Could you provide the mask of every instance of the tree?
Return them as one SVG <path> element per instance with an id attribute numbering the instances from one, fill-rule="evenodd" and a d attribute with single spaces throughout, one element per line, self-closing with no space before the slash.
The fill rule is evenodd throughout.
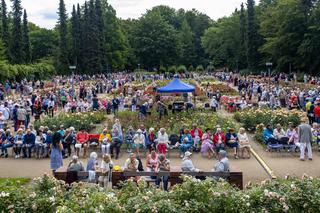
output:
<path id="1" fill-rule="evenodd" d="M 196 65 L 197 61 L 196 60 L 196 56 L 194 38 L 194 34 L 191 29 L 191 28 L 186 20 L 186 18 L 182 23 L 180 31 L 178 36 L 179 42 L 179 53 L 180 63 L 186 65 Z"/>
<path id="2" fill-rule="evenodd" d="M 80 41 L 80 21 L 74 4 L 73 7 L 71 19 L 71 28 L 72 46 L 72 51 L 71 56 L 72 54 L 73 65 L 76 65 L 77 67 L 77 62 L 79 58 Z"/>
<path id="3" fill-rule="evenodd" d="M 98 56 L 99 56 L 102 68 L 102 69 L 106 69 L 107 63 L 106 57 L 105 40 L 105 25 L 103 11 L 101 0 L 96 0 L 95 5 L 96 22 L 95 22 L 97 26 L 97 36 L 99 40 L 99 49 Z"/>
<path id="4" fill-rule="evenodd" d="M 3 42 L 4 52 L 5 55 L 7 59 L 10 59 L 10 50 L 9 52 L 10 44 L 10 39 L 8 19 L 7 8 L 5 0 L 2 0 L 1 3 L 1 8 L 2 28 L 1 37 Z"/>
<path id="5" fill-rule="evenodd" d="M 59 19 L 58 20 L 59 41 L 59 47 L 57 61 L 58 59 L 57 64 L 58 72 L 62 73 L 66 73 L 68 69 L 69 63 L 69 58 L 67 38 L 68 31 L 67 26 L 67 12 L 65 6 L 64 0 L 60 0 L 58 12 Z"/>
<path id="6" fill-rule="evenodd" d="M 28 25 L 27 14 L 26 10 L 24 10 L 23 19 L 23 46 L 24 58 L 24 62 L 28 64 L 29 63 L 31 62 L 31 51 L 29 35 L 29 30 Z"/>
<path id="7" fill-rule="evenodd" d="M 266 55 L 266 60 L 270 60 L 276 65 L 278 70 L 284 71 L 288 71 L 291 63 L 293 68 L 302 68 L 301 64 L 304 64 L 304 61 L 308 61 L 306 57 L 301 60 L 298 54 L 298 49 L 302 42 L 307 29 L 304 23 L 304 18 L 305 19 L 303 11 L 299 5 L 300 0 L 279 0 L 277 3 L 270 5 L 266 9 L 262 15 L 261 20 L 260 27 L 260 31 L 266 42 L 260 47 L 260 52 Z"/>
<path id="8" fill-rule="evenodd" d="M 159 12 L 149 12 L 141 18 L 137 24 L 137 27 L 134 34 L 135 37 L 134 42 L 135 52 L 139 58 L 142 64 L 150 68 L 158 67 L 160 64 L 166 66 L 174 63 L 177 56 L 177 33 L 175 29 L 166 21 L 162 18 Z"/>
<path id="9" fill-rule="evenodd" d="M 253 0 L 247 0 L 247 56 L 248 68 L 251 69 L 258 67 L 260 58 L 258 50 L 259 46 L 259 40 L 260 40 L 258 32 L 258 27 L 256 22 L 255 7 L 255 1 Z"/>
<path id="10" fill-rule="evenodd" d="M 241 42 L 240 41 L 241 36 L 240 35 L 240 17 L 239 12 L 234 12 L 230 17 L 226 17 L 218 20 L 214 25 L 207 30 L 202 38 L 202 44 L 207 54 L 212 57 L 213 65 L 216 67 L 228 67 L 232 69 L 237 68 L 237 62 L 238 62 L 241 49 L 240 46 Z"/>
<path id="11" fill-rule="evenodd" d="M 13 5 L 12 7 L 13 19 L 12 38 L 10 51 L 11 55 L 11 62 L 14 64 L 21 64 L 24 62 L 23 43 L 23 38 L 21 26 L 22 9 L 21 4 L 21 0 L 13 0 Z"/>
<path id="12" fill-rule="evenodd" d="M 241 68 L 245 68 L 247 65 L 247 60 L 246 56 L 247 50 L 247 40 L 246 21 L 246 17 L 245 12 L 244 5 L 242 2 L 240 12 L 240 48 L 239 52 L 238 61 L 237 63 L 241 65 Z"/>
<path id="13" fill-rule="evenodd" d="M 58 33 L 54 30 L 50 30 L 37 27 L 35 29 L 31 29 L 29 35 L 30 35 L 30 39 L 32 56 L 32 61 L 36 61 L 54 56 L 55 51 L 57 48 L 59 44 L 59 38 Z"/>

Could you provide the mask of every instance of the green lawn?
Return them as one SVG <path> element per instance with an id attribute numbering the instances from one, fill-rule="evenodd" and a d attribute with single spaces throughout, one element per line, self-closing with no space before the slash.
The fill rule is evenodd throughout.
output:
<path id="1" fill-rule="evenodd" d="M 28 178 L 0 178 L 0 190 L 5 188 L 8 187 L 16 187 L 27 184 L 32 179 Z"/>

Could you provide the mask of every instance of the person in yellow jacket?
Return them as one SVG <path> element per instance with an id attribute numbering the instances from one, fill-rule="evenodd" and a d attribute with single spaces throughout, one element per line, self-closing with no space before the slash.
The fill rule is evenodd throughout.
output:
<path id="1" fill-rule="evenodd" d="M 107 129 L 104 129 L 102 133 L 100 135 L 99 139 L 99 143 L 101 146 L 102 153 L 103 155 L 108 154 L 110 154 L 110 148 L 111 140 L 112 142 L 111 136 Z"/>

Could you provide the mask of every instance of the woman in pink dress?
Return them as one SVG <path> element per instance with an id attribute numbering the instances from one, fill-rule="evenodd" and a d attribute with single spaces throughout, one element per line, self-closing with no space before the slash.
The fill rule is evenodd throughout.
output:
<path id="1" fill-rule="evenodd" d="M 208 127 L 205 132 L 205 134 L 203 134 L 202 139 L 201 153 L 203 154 L 208 153 L 208 156 L 210 160 L 213 156 L 215 152 L 214 151 L 214 147 L 212 137 L 211 131 Z"/>

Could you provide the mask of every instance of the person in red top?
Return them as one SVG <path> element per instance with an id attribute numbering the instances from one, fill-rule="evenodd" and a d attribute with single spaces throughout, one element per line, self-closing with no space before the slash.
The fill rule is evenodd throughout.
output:
<path id="1" fill-rule="evenodd" d="M 202 130 L 201 129 L 197 127 L 197 124 L 193 124 L 193 128 L 192 128 L 191 132 L 190 132 L 194 142 L 194 147 L 195 145 L 196 149 L 200 151 L 200 142 L 202 138 L 203 134 Z"/>
<path id="2" fill-rule="evenodd" d="M 319 125 L 320 123 L 320 103 L 317 103 L 317 104 L 314 109 L 315 122 L 316 121 Z"/>
<path id="3" fill-rule="evenodd" d="M 83 157 L 86 158 L 86 155 L 88 147 L 89 137 L 89 133 L 87 132 L 83 129 L 82 129 L 77 133 L 76 138 L 76 142 L 75 149 L 76 147 L 77 156 L 79 156 L 79 151 L 80 153 L 81 148 L 84 148 L 84 152 Z"/>
<path id="4" fill-rule="evenodd" d="M 225 148 L 226 138 L 220 127 L 218 127 L 216 132 L 213 137 L 213 140 L 215 148 L 216 153 L 219 153 L 220 150 L 224 150 Z"/>

